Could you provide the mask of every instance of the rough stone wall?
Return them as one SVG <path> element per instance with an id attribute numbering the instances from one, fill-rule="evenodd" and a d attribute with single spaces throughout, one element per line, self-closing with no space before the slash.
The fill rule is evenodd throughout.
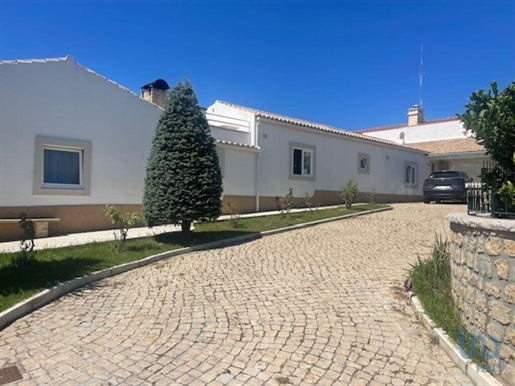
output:
<path id="1" fill-rule="evenodd" d="M 449 215 L 452 233 L 451 252 L 452 287 L 454 298 L 469 332 L 483 340 L 488 350 L 489 365 L 509 384 L 515 384 L 515 220 L 500 220 L 463 215 Z"/>

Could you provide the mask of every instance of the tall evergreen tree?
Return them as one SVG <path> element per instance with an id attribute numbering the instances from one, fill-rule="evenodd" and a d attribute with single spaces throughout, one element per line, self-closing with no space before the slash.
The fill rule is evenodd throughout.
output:
<path id="1" fill-rule="evenodd" d="M 222 177 L 215 142 L 204 114 L 199 105 L 191 84 L 187 80 L 177 84 L 171 91 L 165 109 L 158 122 L 147 164 L 143 202 L 143 213 L 148 226 L 163 224 L 181 224 L 182 232 L 189 232 L 192 220 L 208 220 L 217 218 L 221 212 Z"/>

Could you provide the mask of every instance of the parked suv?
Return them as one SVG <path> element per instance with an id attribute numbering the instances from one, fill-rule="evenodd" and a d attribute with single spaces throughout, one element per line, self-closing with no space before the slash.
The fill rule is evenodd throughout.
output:
<path id="1" fill-rule="evenodd" d="M 432 201 L 440 202 L 446 200 L 456 200 L 466 204 L 467 201 L 465 185 L 468 182 L 472 181 L 465 172 L 459 171 L 449 171 L 446 170 L 442 171 L 434 171 L 428 178 L 424 180 L 423 187 L 423 199 L 424 203 L 428 203 Z"/>

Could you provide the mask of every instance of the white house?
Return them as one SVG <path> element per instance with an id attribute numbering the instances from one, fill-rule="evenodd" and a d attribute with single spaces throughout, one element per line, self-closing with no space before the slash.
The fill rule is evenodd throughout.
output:
<path id="1" fill-rule="evenodd" d="M 50 234 L 56 234 L 106 228 L 110 226 L 104 214 L 105 204 L 115 204 L 128 211 L 140 210 L 142 197 L 145 168 L 156 123 L 161 113 L 161 108 L 145 101 L 127 89 L 76 63 L 71 55 L 60 59 L 0 61 L 0 219 L 18 218 L 23 211 L 33 218 L 53 218 L 61 221 L 50 224 Z M 19 234 L 19 225 L 15 223 L 0 223 L 0 240 L 5 240 Z"/>
<path id="2" fill-rule="evenodd" d="M 417 148 L 428 153 L 428 160 L 431 166 L 431 171 L 440 170 L 462 170 L 475 180 L 479 177 L 483 163 L 490 159 L 486 155 L 485 149 L 475 141 L 470 132 L 465 129 L 462 122 L 456 117 L 447 118 L 425 121 L 423 108 L 416 105 L 408 110 L 408 122 L 403 124 L 373 128 L 359 131 L 359 133 L 373 137 L 387 140 Z"/>
<path id="3" fill-rule="evenodd" d="M 375 194 L 375 199 L 382 202 L 416 201 L 421 199 L 422 189 L 419 179 L 427 174 L 428 168 L 425 152 L 407 146 L 320 124 L 245 107 L 218 100 L 207 108 L 207 117 L 215 137 L 235 141 L 244 141 L 249 146 L 257 147 L 260 151 L 251 157 L 243 157 L 243 147 L 241 156 L 235 159 L 235 154 L 222 156 L 223 168 L 228 177 L 224 181 L 225 191 L 224 202 L 231 199 L 245 212 L 276 209 L 276 199 L 286 194 L 291 186 L 299 205 L 303 205 L 305 193 L 311 196 L 313 202 L 325 205 L 341 203 L 340 190 L 350 179 L 357 181 L 361 200 L 368 200 L 371 193 Z"/>
<path id="4" fill-rule="evenodd" d="M 162 111 L 168 85 L 162 79 L 144 86 L 140 96 L 75 62 L 71 56 L 56 59 L 0 61 L 0 242 L 19 237 L 20 229 L 16 220 L 22 212 L 35 219 L 49 219 L 38 223 L 49 226 L 49 235 L 110 228 L 104 212 L 105 204 L 115 204 L 123 211 L 136 211 L 141 209 L 146 164 L 157 121 Z M 322 204 L 340 203 L 339 190 L 350 179 L 356 180 L 365 201 L 373 191 L 377 201 L 420 200 L 422 194 L 420 180 L 427 174 L 429 167 L 423 151 L 390 141 L 218 101 L 206 109 L 206 116 L 216 139 L 222 169 L 224 189 L 223 203 L 233 200 L 241 212 L 262 211 L 276 208 L 276 197 L 284 196 L 291 186 L 300 205 L 306 193 Z M 41 235 L 47 233 L 43 226 Z"/>

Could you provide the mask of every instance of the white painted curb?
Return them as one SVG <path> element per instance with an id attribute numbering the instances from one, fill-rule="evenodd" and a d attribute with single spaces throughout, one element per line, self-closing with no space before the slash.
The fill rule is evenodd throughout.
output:
<path id="1" fill-rule="evenodd" d="M 114 276 L 167 258 L 195 251 L 224 247 L 254 240 L 267 236 L 304 228 L 348 218 L 385 211 L 394 209 L 391 207 L 387 207 L 367 211 L 305 223 L 289 227 L 231 238 L 165 252 L 147 257 L 137 261 L 126 263 L 99 271 L 95 272 L 60 283 L 51 288 L 46 289 L 0 313 L 0 331 L 18 319 L 40 308 L 61 296 L 99 280 Z"/>
<path id="2" fill-rule="evenodd" d="M 441 328 L 436 327 L 436 325 L 425 312 L 419 300 L 415 294 L 410 291 L 410 302 L 417 317 L 428 331 L 438 340 L 439 347 L 443 349 L 456 365 L 460 369 L 469 376 L 476 386 L 504 386 L 489 373 L 475 364 L 469 359 L 465 357 L 463 352 Z"/>

